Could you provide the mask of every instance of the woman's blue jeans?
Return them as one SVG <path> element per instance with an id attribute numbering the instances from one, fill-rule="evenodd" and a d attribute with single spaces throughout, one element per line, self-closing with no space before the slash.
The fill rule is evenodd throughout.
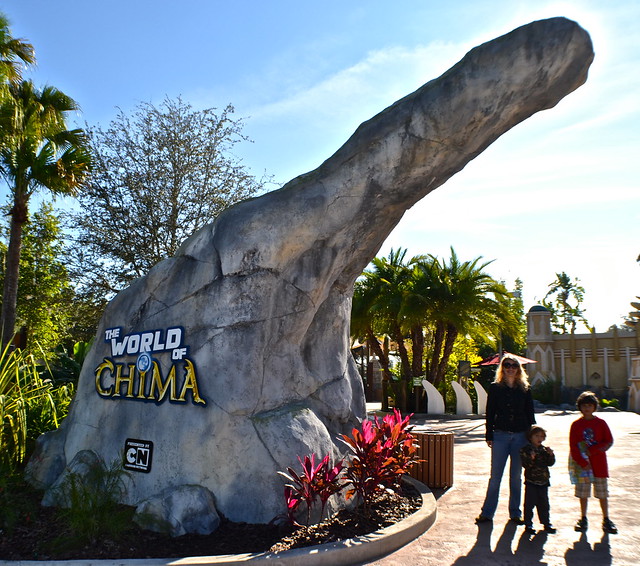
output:
<path id="1" fill-rule="evenodd" d="M 510 459 L 509 500 L 509 518 L 521 517 L 520 507 L 522 483 L 521 479 L 522 469 L 520 450 L 527 442 L 525 432 L 516 432 L 494 431 L 494 437 L 491 449 L 491 473 L 484 503 L 480 514 L 492 519 L 497 508 L 501 482 L 507 459 Z"/>

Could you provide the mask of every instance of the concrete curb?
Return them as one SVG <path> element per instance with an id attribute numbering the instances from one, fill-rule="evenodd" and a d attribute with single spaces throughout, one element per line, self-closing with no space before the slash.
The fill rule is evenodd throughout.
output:
<path id="1" fill-rule="evenodd" d="M 280 566 L 349 566 L 373 561 L 394 552 L 427 531 L 435 522 L 437 511 L 435 498 L 429 488 L 411 477 L 406 478 L 422 495 L 422 506 L 418 511 L 396 524 L 367 535 L 338 542 L 290 550 L 280 553 L 259 553 L 166 559 L 134 559 L 47 561 L 47 566 L 228 566 L 242 564 Z M 44 561 L 0 561 L 0 565 L 13 566 L 43 566 Z"/>

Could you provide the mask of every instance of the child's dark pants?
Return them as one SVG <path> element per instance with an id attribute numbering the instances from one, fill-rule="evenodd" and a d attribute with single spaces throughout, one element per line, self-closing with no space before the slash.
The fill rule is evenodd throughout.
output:
<path id="1" fill-rule="evenodd" d="M 524 521 L 526 526 L 532 526 L 533 520 L 533 509 L 537 508 L 538 517 L 542 525 L 550 525 L 550 508 L 548 494 L 548 485 L 543 486 L 525 482 L 524 509 Z"/>

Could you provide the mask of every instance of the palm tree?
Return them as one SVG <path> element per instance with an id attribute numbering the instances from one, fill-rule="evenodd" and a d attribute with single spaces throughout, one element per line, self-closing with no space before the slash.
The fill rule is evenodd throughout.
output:
<path id="1" fill-rule="evenodd" d="M 17 39 L 12 37 L 9 27 L 9 22 L 5 15 L 0 12 L 0 82 L 5 88 L 7 83 L 17 84 L 22 78 L 22 70 L 23 66 L 35 63 L 35 54 L 33 46 L 29 43 L 22 39 Z"/>
<path id="2" fill-rule="evenodd" d="M 392 250 L 387 258 L 374 258 L 371 263 L 372 268 L 364 272 L 362 278 L 355 283 L 351 322 L 352 334 L 365 337 L 379 360 L 383 370 L 383 399 L 386 403 L 386 387 L 391 378 L 389 359 L 385 350 L 378 339 L 379 335 L 389 335 L 397 345 L 401 363 L 402 376 L 405 381 L 410 373 L 411 364 L 405 342 L 405 330 L 406 296 L 410 285 L 413 259 L 405 264 L 406 250 Z M 402 395 L 400 402 L 404 411 L 406 395 Z"/>
<path id="3" fill-rule="evenodd" d="M 86 138 L 81 129 L 67 130 L 66 114 L 79 108 L 70 97 L 53 87 L 47 86 L 40 90 L 36 89 L 30 80 L 8 85 L 8 95 L 3 98 L 0 104 L 0 173 L 10 187 L 12 201 L 9 243 L 7 253 L 0 328 L 3 348 L 12 338 L 14 332 L 22 233 L 23 225 L 28 219 L 28 206 L 30 198 L 36 191 L 45 188 L 54 194 L 74 195 L 86 180 L 90 169 L 91 161 Z"/>
<path id="4" fill-rule="evenodd" d="M 416 295 L 423 297 L 425 322 L 431 333 L 431 352 L 426 364 L 426 378 L 436 386 L 442 382 L 456 339 L 460 335 L 468 335 L 485 338 L 489 334 L 497 335 L 500 331 L 517 332 L 518 323 L 510 308 L 509 294 L 503 284 L 495 280 L 483 270 L 492 262 L 480 263 L 481 257 L 461 263 L 452 247 L 449 263 L 440 260 L 434 256 L 428 256 L 416 263 L 416 280 L 414 284 Z"/>
<path id="5" fill-rule="evenodd" d="M 411 366 L 408 353 L 404 342 L 406 325 L 404 321 L 406 313 L 406 299 L 412 275 L 411 262 L 405 263 L 406 250 L 399 249 L 394 252 L 393 248 L 387 258 L 375 258 L 372 262 L 373 270 L 364 274 L 370 283 L 377 292 L 375 301 L 372 307 L 386 333 L 396 342 L 401 363 L 401 370 L 403 377 L 408 377 Z"/>
<path id="6" fill-rule="evenodd" d="M 365 276 L 355 282 L 351 315 L 351 335 L 367 343 L 380 363 L 382 370 L 382 386 L 383 390 L 382 405 L 382 410 L 388 410 L 388 401 L 387 390 L 388 384 L 392 377 L 387 352 L 378 339 L 379 335 L 384 332 L 380 330 L 379 322 L 373 312 L 372 308 L 377 296 L 377 290 Z"/>
<path id="7" fill-rule="evenodd" d="M 543 306 L 551 312 L 551 321 L 555 328 L 563 334 L 575 332 L 576 326 L 579 321 L 583 323 L 592 333 L 594 330 L 589 324 L 581 307 L 584 297 L 585 290 L 579 283 L 579 279 L 575 278 L 573 279 L 564 272 L 561 273 L 556 273 L 556 280 L 548 285 L 549 289 L 542 302 Z"/>

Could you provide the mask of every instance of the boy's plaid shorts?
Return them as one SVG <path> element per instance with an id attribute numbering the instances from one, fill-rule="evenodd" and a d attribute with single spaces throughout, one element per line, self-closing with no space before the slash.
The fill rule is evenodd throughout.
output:
<path id="1" fill-rule="evenodd" d="M 596 477 L 590 482 L 578 483 L 575 487 L 575 496 L 579 498 L 588 498 L 591 494 L 591 485 L 593 485 L 593 493 L 595 498 L 601 499 L 605 499 L 609 497 L 607 477 L 603 478 Z"/>

